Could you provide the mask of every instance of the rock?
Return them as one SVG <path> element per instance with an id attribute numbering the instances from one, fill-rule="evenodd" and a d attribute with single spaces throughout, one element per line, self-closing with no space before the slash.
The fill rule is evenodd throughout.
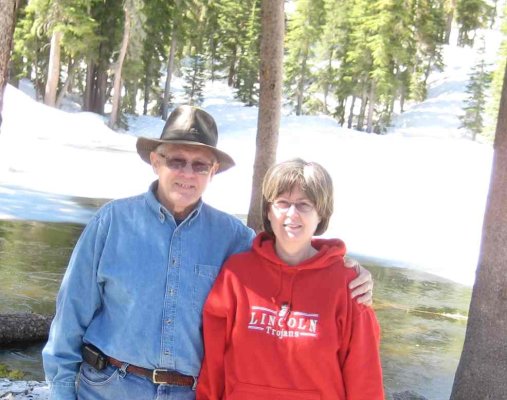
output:
<path id="1" fill-rule="evenodd" d="M 0 378 L 0 400 L 19 400 L 23 399 L 28 400 L 49 400 L 49 389 L 46 383 L 34 381 L 11 381 L 4 378 Z"/>
<path id="2" fill-rule="evenodd" d="M 394 393 L 393 398 L 393 400 L 429 400 L 423 396 L 420 395 L 415 392 L 411 391 L 403 391 L 405 392 Z"/>

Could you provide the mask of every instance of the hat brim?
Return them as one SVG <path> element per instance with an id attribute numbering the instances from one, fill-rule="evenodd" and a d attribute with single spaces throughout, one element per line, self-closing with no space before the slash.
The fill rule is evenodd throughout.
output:
<path id="1" fill-rule="evenodd" d="M 216 173 L 220 173 L 234 166 L 235 164 L 234 160 L 226 153 L 212 146 L 193 141 L 177 140 L 167 140 L 139 137 L 136 143 L 136 149 L 142 160 L 151 165 L 150 157 L 150 153 L 156 149 L 159 144 L 178 144 L 189 145 L 208 149 L 213 152 L 217 159 L 219 166 Z"/>

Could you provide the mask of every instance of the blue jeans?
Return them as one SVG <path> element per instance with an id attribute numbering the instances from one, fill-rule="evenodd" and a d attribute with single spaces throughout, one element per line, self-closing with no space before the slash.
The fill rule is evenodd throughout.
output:
<path id="1" fill-rule="evenodd" d="M 195 400 L 195 392 L 189 387 L 185 387 L 169 385 L 161 385 L 153 384 L 149 379 L 133 374 L 128 373 L 124 374 L 117 368 L 113 366 L 108 366 L 104 369 L 99 371 L 83 361 L 78 377 L 77 392 L 77 400 L 187 400 Z"/>

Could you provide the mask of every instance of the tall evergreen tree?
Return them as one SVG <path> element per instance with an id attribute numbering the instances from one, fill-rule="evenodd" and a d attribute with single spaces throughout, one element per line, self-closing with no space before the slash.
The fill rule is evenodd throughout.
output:
<path id="1" fill-rule="evenodd" d="M 469 82 L 466 88 L 466 92 L 468 96 L 466 100 L 464 109 L 465 114 L 459 118 L 462 122 L 462 126 L 469 133 L 472 140 L 476 140 L 477 135 L 481 134 L 484 128 L 483 117 L 485 111 L 487 99 L 487 94 L 491 81 L 490 65 L 486 63 L 484 57 L 485 49 L 484 38 L 483 43 L 479 51 L 479 62 L 473 67 Z"/>
<path id="2" fill-rule="evenodd" d="M 143 100 L 143 116 L 150 112 L 155 115 L 159 115 L 161 107 L 161 97 L 162 95 L 160 85 L 162 63 L 167 60 L 167 54 L 166 47 L 171 41 L 172 24 L 168 23 L 171 19 L 173 12 L 173 2 L 165 0 L 152 0 L 145 2 L 144 11 L 146 18 L 146 23 L 144 28 L 146 32 L 146 38 L 143 42 L 142 57 L 142 70 L 141 74 L 142 78 Z M 150 104 L 154 103 L 153 107 L 149 109 Z"/>
<path id="3" fill-rule="evenodd" d="M 346 70 L 345 63 L 345 59 L 350 41 L 350 28 L 349 15 L 353 0 L 345 0 L 341 1 L 329 0 L 325 0 L 324 4 L 325 10 L 325 21 L 316 51 L 317 64 L 319 67 L 316 74 L 316 80 L 309 91 L 323 94 L 322 105 L 318 103 L 312 108 L 317 111 L 321 111 L 327 114 L 329 111 L 328 97 L 334 94 L 338 103 L 336 115 L 342 126 L 344 121 L 345 103 L 351 89 L 350 81 L 347 81 L 343 75 L 343 71 Z"/>
<path id="4" fill-rule="evenodd" d="M 506 289 L 507 285 L 507 231 L 505 220 L 507 213 L 507 68 L 504 73 L 504 80 L 494 146 L 494 153 L 491 180 L 485 212 L 480 252 L 471 301 L 464 345 L 455 376 L 450 400 L 503 399 L 507 398 L 507 381 L 504 374 L 507 369 L 507 350 L 505 333 L 507 329 L 507 316 L 505 312 L 507 305 Z"/>
<path id="5" fill-rule="evenodd" d="M 86 82 L 83 103 L 83 110 L 104 114 L 104 109 L 111 87 L 108 73 L 111 66 L 111 60 L 115 58 L 114 54 L 118 49 L 122 40 L 123 30 L 124 12 L 122 6 L 122 2 L 111 2 L 105 3 L 101 0 L 93 0 L 88 15 L 98 24 L 95 33 L 98 39 L 95 46 L 91 47 L 87 55 Z"/>
<path id="6" fill-rule="evenodd" d="M 314 78 L 312 71 L 312 62 L 314 61 L 315 49 L 315 44 L 319 39 L 325 19 L 325 13 L 324 0 L 298 0 L 296 3 L 296 9 L 288 23 L 286 42 L 287 56 L 284 67 L 286 76 L 285 84 L 287 97 L 294 106 L 296 115 L 302 115 L 304 112 L 304 104 L 309 98 L 304 96 L 310 83 Z"/>
<path id="7" fill-rule="evenodd" d="M 507 3 L 506 1 L 502 13 L 503 18 L 502 20 L 501 31 L 504 38 L 501 43 L 499 51 L 497 56 L 496 67 L 493 73 L 492 80 L 492 93 L 487 111 L 491 121 L 496 121 L 498 116 L 504 73 L 506 67 L 507 59 Z M 490 138 L 494 137 L 495 128 L 496 128 L 495 124 L 487 124 L 485 131 L 486 136 Z"/>
<path id="8" fill-rule="evenodd" d="M 256 150 L 253 173 L 251 197 L 247 222 L 249 226 L 258 232 L 262 229 L 262 218 L 260 205 L 262 197 L 262 183 L 264 175 L 270 166 L 275 163 L 278 139 L 278 132 L 280 123 L 283 74 L 284 23 L 284 0 L 261 0 L 261 15 L 262 27 L 260 51 L 261 58 L 260 67 L 260 80 L 259 111 L 256 142 Z"/>
<path id="9" fill-rule="evenodd" d="M 239 60 L 237 72 L 236 97 L 248 106 L 254 105 L 258 103 L 259 64 L 260 50 L 259 46 L 260 30 L 260 0 L 255 0 L 251 2 L 251 8 L 250 17 L 246 25 L 247 31 L 242 51 Z"/>
<path id="10" fill-rule="evenodd" d="M 488 18 L 491 13 L 491 6 L 484 0 L 458 0 L 456 9 L 457 15 L 457 21 L 459 25 L 458 42 L 458 46 L 473 46 L 477 29 L 486 27 L 488 24 Z"/>
<path id="11" fill-rule="evenodd" d="M 422 0 L 413 3 L 413 13 L 415 38 L 414 36 L 415 53 L 408 64 L 407 71 L 411 73 L 407 80 L 407 97 L 420 101 L 426 99 L 427 81 L 432 70 L 435 68 L 441 69 L 443 66 L 442 51 L 442 47 L 446 39 L 446 7 L 448 0 Z"/>
<path id="12" fill-rule="evenodd" d="M 12 45 L 12 41 L 15 24 L 16 10 L 16 1 L 12 0 L 0 0 L 0 129 L 2 122 L 2 114 L 4 91 L 7 82 L 8 70 L 8 66 L 10 58 Z"/>
<path id="13" fill-rule="evenodd" d="M 219 37 L 220 43 L 216 43 L 217 49 L 215 62 L 218 64 L 218 67 L 226 71 L 228 85 L 231 87 L 237 87 L 237 74 L 238 66 L 244 44 L 245 33 L 248 31 L 246 27 L 251 13 L 251 2 L 257 0 L 247 0 L 239 2 L 235 0 L 220 0 L 216 5 L 218 17 L 217 23 L 220 33 Z"/>
<path id="14" fill-rule="evenodd" d="M 193 105 L 200 105 L 203 100 L 203 91 L 207 76 L 206 75 L 206 65 L 204 57 L 198 54 L 187 57 L 183 62 L 182 69 L 184 81 L 185 81 L 184 88 L 188 104 Z"/>

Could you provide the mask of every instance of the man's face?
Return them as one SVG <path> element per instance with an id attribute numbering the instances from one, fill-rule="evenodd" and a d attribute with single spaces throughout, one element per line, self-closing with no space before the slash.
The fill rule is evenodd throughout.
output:
<path id="1" fill-rule="evenodd" d="M 218 166 L 212 151 L 198 146 L 174 145 L 167 144 L 158 147 L 155 151 L 150 154 L 150 160 L 153 168 L 159 179 L 157 194 L 159 200 L 176 218 L 181 219 L 185 218 L 192 210 L 202 195 L 214 175 Z"/>

